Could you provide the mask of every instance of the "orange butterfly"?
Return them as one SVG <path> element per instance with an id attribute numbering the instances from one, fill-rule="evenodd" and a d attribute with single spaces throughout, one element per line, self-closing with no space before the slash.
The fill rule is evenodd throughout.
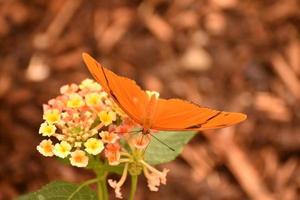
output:
<path id="1" fill-rule="evenodd" d="M 117 75 L 99 64 L 96 60 L 86 53 L 82 53 L 83 59 L 89 70 L 97 81 L 101 84 L 103 88 L 119 106 L 130 118 L 143 127 L 143 133 L 145 134 L 150 133 L 150 129 L 158 130 L 175 131 L 190 130 L 194 130 L 198 131 L 203 130 L 221 128 L 233 125 L 245 120 L 247 116 L 241 113 L 228 112 L 220 111 L 202 107 L 193 103 L 192 103 L 178 99 L 161 99 L 154 95 L 149 95 L 138 86 L 133 80 Z"/>

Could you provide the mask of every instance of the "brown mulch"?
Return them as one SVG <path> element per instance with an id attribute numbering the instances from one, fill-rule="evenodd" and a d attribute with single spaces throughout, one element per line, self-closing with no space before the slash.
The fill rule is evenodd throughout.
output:
<path id="1" fill-rule="evenodd" d="M 0 196 L 0 200 L 12 199 L 23 193 L 35 190 L 52 180 L 60 179 L 75 182 L 79 182 L 92 176 L 89 172 L 66 166 L 53 159 L 41 157 L 35 149 L 41 138 L 38 134 L 38 129 L 42 119 L 42 104 L 58 94 L 60 85 L 73 82 L 78 83 L 89 75 L 81 60 L 81 52 L 89 52 L 104 64 L 119 74 L 135 79 L 144 88 L 159 91 L 164 98 L 179 97 L 210 107 L 232 111 L 245 112 L 248 116 L 247 121 L 233 128 L 208 132 L 195 138 L 185 149 L 181 156 L 175 161 L 164 166 L 171 169 L 166 186 L 162 186 L 157 193 L 148 191 L 146 181 L 142 177 L 138 190 L 137 199 L 183 199 L 187 200 L 202 199 L 220 200 L 227 199 L 275 199 L 295 200 L 300 198 L 300 56 L 300 3 L 296 0 L 248 0 L 244 1 L 232 0 L 181 1 L 153 0 L 144 1 L 132 0 L 92 1 L 74 0 L 31 1 L 13 0 L 0 1 Z"/>

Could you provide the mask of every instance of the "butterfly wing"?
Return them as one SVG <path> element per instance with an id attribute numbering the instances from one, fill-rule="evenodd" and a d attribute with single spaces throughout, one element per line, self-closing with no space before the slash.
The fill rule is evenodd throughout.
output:
<path id="1" fill-rule="evenodd" d="M 246 115 L 241 113 L 227 112 L 204 108 L 192 103 L 178 99 L 168 99 L 170 100 L 163 99 L 159 99 L 157 105 L 153 119 L 151 128 L 159 130 L 201 130 L 221 128 L 233 125 L 242 121 L 246 120 Z"/>
<path id="2" fill-rule="evenodd" d="M 103 88 L 113 99 L 115 103 L 117 103 L 122 110 L 137 123 L 142 124 L 143 120 L 142 117 L 144 116 L 145 108 L 148 103 L 149 99 L 146 94 L 133 80 L 123 77 L 117 75 L 111 71 L 100 65 L 97 61 L 87 54 L 83 52 L 83 59 L 87 67 L 95 79 L 100 83 Z"/>

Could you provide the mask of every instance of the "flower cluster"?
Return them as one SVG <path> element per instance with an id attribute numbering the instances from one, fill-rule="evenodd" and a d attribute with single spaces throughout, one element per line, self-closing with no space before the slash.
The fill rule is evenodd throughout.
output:
<path id="1" fill-rule="evenodd" d="M 57 156 L 58 158 L 68 159 L 71 165 L 78 167 L 86 167 L 91 156 L 96 156 L 103 153 L 109 165 L 118 165 L 122 163 L 124 166 L 123 174 L 119 182 L 109 180 L 109 185 L 114 188 L 117 197 L 122 198 L 120 189 L 126 179 L 128 172 L 132 175 L 138 175 L 143 172 L 147 179 L 150 190 L 157 191 L 160 184 L 165 184 L 168 170 L 159 171 L 144 161 L 143 156 L 144 151 L 150 140 L 149 135 L 144 135 L 138 132 L 142 129 L 130 119 L 110 98 L 102 89 L 99 84 L 90 79 L 86 79 L 79 84 L 73 84 L 62 86 L 60 90 L 61 95 L 53 99 L 49 100 L 47 104 L 43 105 L 44 114 L 43 115 L 44 122 L 40 126 L 39 133 L 48 139 L 42 140 L 36 149 L 43 155 L 47 157 Z M 131 149 L 127 149 L 122 146 L 121 140 L 125 141 Z M 130 134 L 135 130 L 135 134 Z"/>
<path id="2" fill-rule="evenodd" d="M 161 172 L 146 162 L 143 157 L 144 150 L 148 143 L 150 138 L 146 135 L 142 135 L 133 139 L 132 138 L 130 143 L 131 153 L 124 151 L 120 153 L 120 163 L 124 163 L 125 165 L 122 176 L 118 182 L 109 178 L 108 182 L 111 187 L 115 189 L 115 194 L 117 198 L 122 198 L 121 187 L 125 182 L 128 172 L 132 175 L 137 176 L 143 172 L 148 182 L 148 186 L 151 191 L 158 191 L 158 187 L 162 184 L 166 184 L 166 176 L 169 170 L 165 169 Z"/>

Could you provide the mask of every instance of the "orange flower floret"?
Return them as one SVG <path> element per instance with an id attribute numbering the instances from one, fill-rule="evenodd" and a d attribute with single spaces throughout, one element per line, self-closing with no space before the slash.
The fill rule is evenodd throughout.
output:
<path id="1" fill-rule="evenodd" d="M 73 152 L 72 151 L 70 161 L 71 165 L 79 167 L 86 167 L 88 164 L 88 157 L 87 157 L 85 152 L 81 150 L 77 150 Z"/>
<path id="2" fill-rule="evenodd" d="M 54 155 L 53 152 L 54 147 L 51 140 L 47 139 L 49 140 L 45 140 L 41 141 L 41 142 L 37 147 L 37 149 L 43 156 L 50 157 Z"/>
<path id="3" fill-rule="evenodd" d="M 105 155 L 108 160 L 110 165 L 118 165 L 120 162 L 120 156 L 121 158 L 120 149 L 120 145 L 117 143 L 113 143 L 115 144 L 110 144 L 106 145 L 105 154 Z"/>
<path id="4" fill-rule="evenodd" d="M 101 133 L 99 134 L 101 138 L 104 143 L 115 143 L 119 138 L 120 137 L 116 134 L 112 132 L 105 131 L 101 131 L 103 132 L 99 132 Z"/>

